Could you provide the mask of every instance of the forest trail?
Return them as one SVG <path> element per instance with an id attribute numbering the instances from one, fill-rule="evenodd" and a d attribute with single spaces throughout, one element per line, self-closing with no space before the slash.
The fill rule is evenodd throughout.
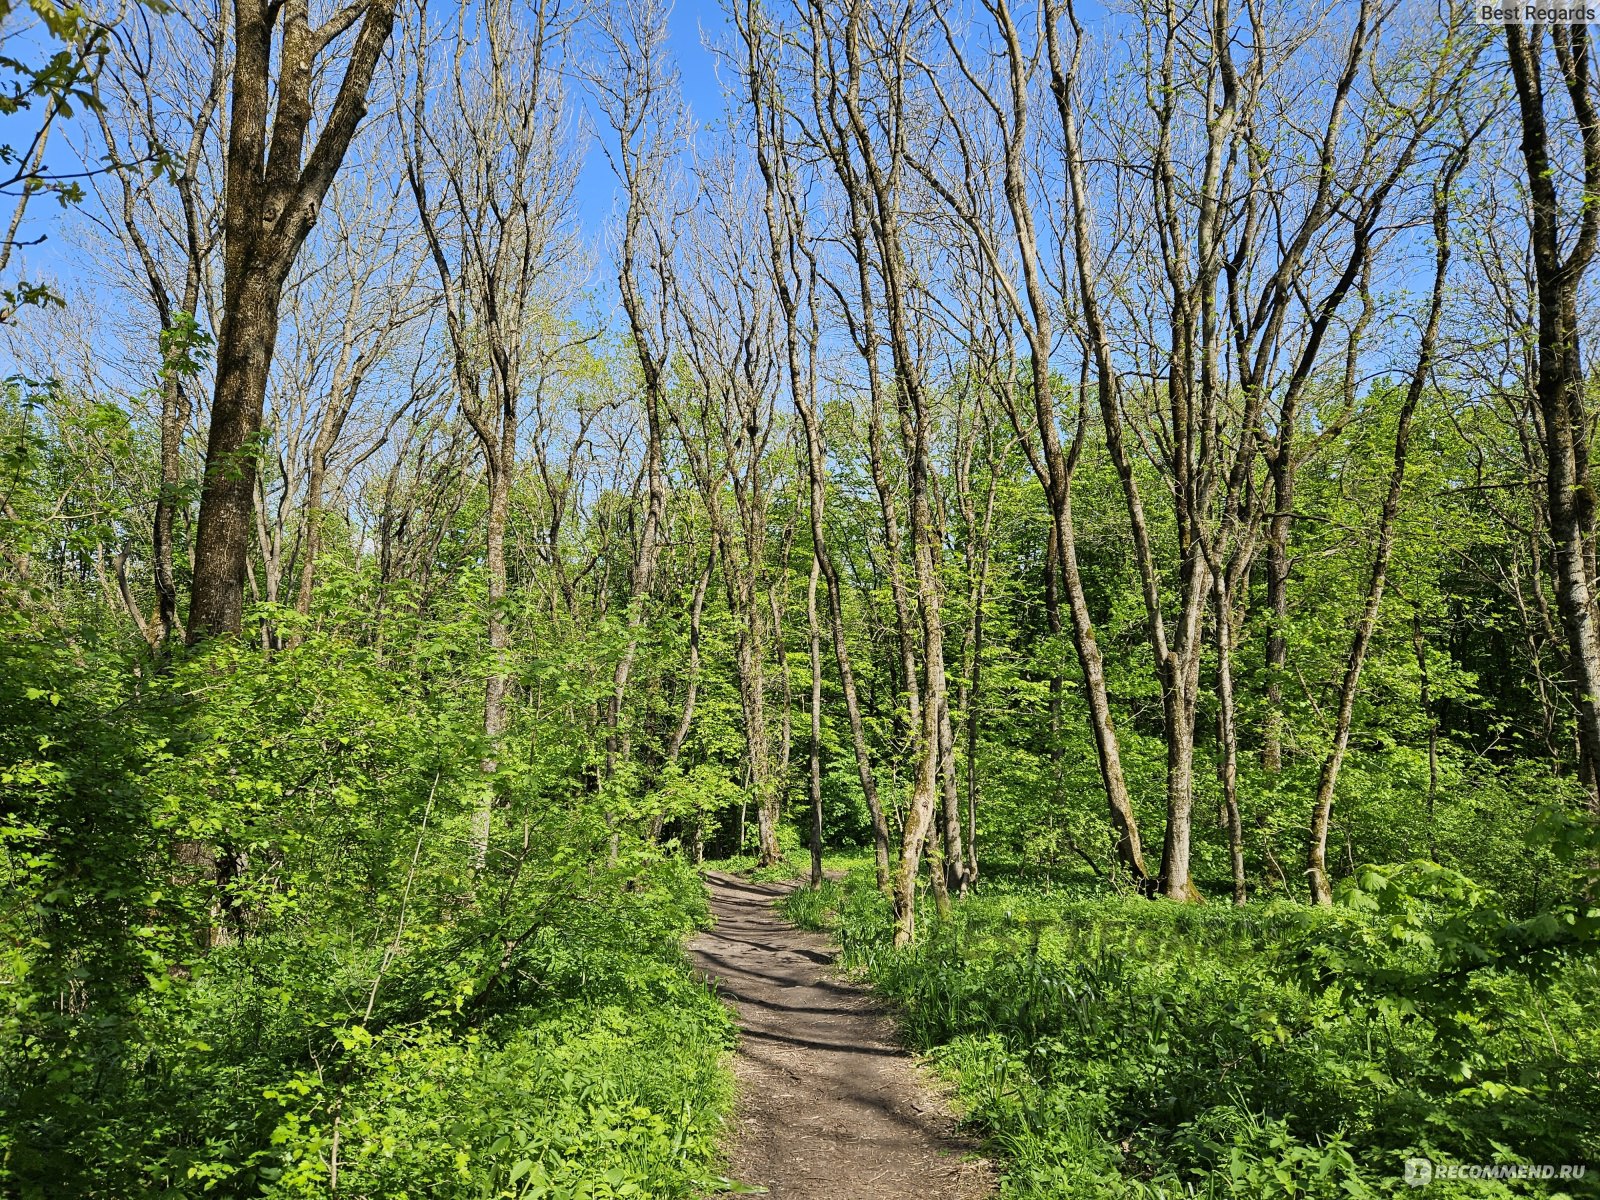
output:
<path id="1" fill-rule="evenodd" d="M 777 1200 L 977 1200 L 993 1191 L 992 1168 L 971 1156 L 975 1148 L 956 1134 L 956 1121 L 897 1041 L 892 1021 L 866 990 L 840 979 L 831 971 L 834 951 L 823 936 L 798 930 L 772 908 L 795 884 L 758 884 L 720 873 L 707 874 L 716 926 L 689 942 L 691 958 L 736 1010 L 742 1035 L 734 1066 L 739 1092 L 729 1152 L 731 1177 L 746 1185 L 762 1186 Z"/>

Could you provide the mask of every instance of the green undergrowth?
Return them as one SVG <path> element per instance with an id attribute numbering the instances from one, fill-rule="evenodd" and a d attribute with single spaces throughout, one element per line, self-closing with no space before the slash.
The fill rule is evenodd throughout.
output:
<path id="1" fill-rule="evenodd" d="M 1364 872 L 1332 912 L 1280 901 L 1239 910 L 1106 896 L 1089 879 L 1053 888 L 1001 869 L 940 923 L 929 907 L 914 947 L 892 948 L 890 907 L 860 864 L 843 880 L 787 898 L 784 911 L 800 925 L 834 932 L 846 967 L 861 973 L 898 1006 L 906 1037 L 954 1080 L 969 1118 L 1007 1162 L 1004 1197 L 1293 1197 L 1597 1195 L 1600 1170 L 1600 1008 L 1593 906 L 1570 906 L 1519 918 L 1498 910 L 1492 895 L 1432 863 Z M 1547 1165 L 1559 1174 L 1550 1180 L 1436 1179 L 1419 1193 L 1404 1183 L 1410 1158 L 1532 1172 Z M 1560 1167 L 1585 1165 L 1586 1177 L 1562 1181 Z"/>
<path id="2" fill-rule="evenodd" d="M 777 862 L 764 866 L 759 865 L 756 855 L 741 855 L 706 861 L 702 864 L 704 869 L 736 875 L 754 882 L 775 883 L 807 878 L 809 871 L 809 861 L 791 853 L 785 853 Z"/>
<path id="3" fill-rule="evenodd" d="M 710 922 L 703 886 L 690 867 L 615 829 L 565 765 L 559 731 L 543 730 L 542 752 L 504 763 L 486 800 L 475 685 L 383 663 L 371 650 L 327 637 L 264 658 L 224 641 L 147 679 L 52 643 L 0 635 L 0 1196 L 118 1200 L 147 1195 L 296 1198 L 601 1200 L 689 1196 L 722 1187 L 718 1140 L 731 1099 L 732 1020 L 683 957 L 683 937 Z M 473 814 L 493 802 L 483 866 L 472 866 Z"/>
<path id="4" fill-rule="evenodd" d="M 797 826 L 790 822 L 779 822 L 777 833 L 780 856 L 777 862 L 763 866 L 759 864 L 758 856 L 753 852 L 706 860 L 703 868 L 738 875 L 756 882 L 775 883 L 807 878 L 810 871 L 810 850 Z"/>

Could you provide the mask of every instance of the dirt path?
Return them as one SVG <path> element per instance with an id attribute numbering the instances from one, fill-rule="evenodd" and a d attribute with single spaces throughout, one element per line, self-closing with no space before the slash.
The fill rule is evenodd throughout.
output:
<path id="1" fill-rule="evenodd" d="M 826 938 L 798 930 L 775 913 L 771 903 L 794 885 L 757 884 L 713 872 L 707 876 L 716 926 L 689 943 L 691 958 L 736 1008 L 743 1035 L 734 1065 L 740 1095 L 730 1153 L 732 1177 L 744 1184 L 764 1186 L 776 1200 L 972 1200 L 992 1193 L 992 1171 L 985 1162 L 968 1160 L 974 1148 L 955 1134 L 955 1121 L 895 1040 L 891 1021 L 863 989 L 836 978 L 830 969 L 834 954 Z"/>

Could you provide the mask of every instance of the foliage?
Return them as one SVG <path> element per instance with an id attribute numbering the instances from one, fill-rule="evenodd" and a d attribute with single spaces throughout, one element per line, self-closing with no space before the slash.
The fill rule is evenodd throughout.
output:
<path id="1" fill-rule="evenodd" d="M 18 1196 L 188 1194 L 303 1196 L 338 1188 L 349 1195 L 600 1197 L 685 1195 L 715 1179 L 716 1141 L 730 1089 L 718 1055 L 731 1033 L 725 1010 L 688 974 L 676 945 L 706 918 L 702 888 L 683 866 L 632 841 L 606 866 L 607 825 L 581 798 L 556 790 L 536 760 L 496 781 L 506 820 L 492 869 L 470 878 L 458 851 L 480 786 L 470 704 L 419 663 L 394 662 L 335 636 L 316 635 L 272 658 L 223 640 L 157 674 L 137 670 L 115 642 L 94 649 L 38 637 L 25 612 L 8 607 L 0 641 L 0 920 L 5 947 L 0 1049 L 0 1188 Z"/>
<path id="2" fill-rule="evenodd" d="M 889 946 L 890 913 L 865 870 L 787 900 L 786 911 L 802 924 L 831 926 L 841 941 L 844 960 L 897 1002 L 907 1038 L 954 1076 L 969 1117 L 1009 1160 L 1005 1196 L 1350 1197 L 1411 1194 L 1401 1175 L 1406 1158 L 1489 1164 L 1585 1164 L 1600 1154 L 1595 986 L 1594 904 L 1578 899 L 1518 920 L 1488 890 L 1441 868 L 1366 869 L 1342 906 L 1330 913 L 1279 902 L 1238 909 L 1184 907 L 1109 896 L 1081 873 L 1061 887 L 993 866 L 990 881 L 913 948 Z M 1436 1181 L 1427 1195 L 1553 1195 L 1583 1183 Z M 1584 856 L 1592 854 L 1592 842 L 1564 827 Z"/>

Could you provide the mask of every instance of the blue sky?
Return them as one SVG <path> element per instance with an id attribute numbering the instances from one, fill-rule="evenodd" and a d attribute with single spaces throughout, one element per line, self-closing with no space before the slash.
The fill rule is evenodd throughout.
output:
<path id="1" fill-rule="evenodd" d="M 717 58 L 706 45 L 707 40 L 722 45 L 731 29 L 719 0 L 678 0 L 669 17 L 669 45 L 678 67 L 682 92 L 698 127 L 720 122 L 725 114 L 723 91 L 726 75 L 719 79 Z M 578 207 L 586 234 L 598 237 L 613 210 L 617 194 L 617 182 L 602 147 L 591 142 L 577 186 Z M 606 136 L 603 127 L 594 129 L 595 137 Z"/>
<path id="2" fill-rule="evenodd" d="M 705 121 L 720 115 L 722 108 L 721 85 L 717 78 L 713 59 L 702 43 L 702 32 L 719 41 L 729 29 L 725 14 L 717 0 L 679 0 L 671 14 L 669 22 L 670 43 L 679 65 L 685 97 L 699 119 Z"/>
<path id="3" fill-rule="evenodd" d="M 669 18 L 670 45 L 678 64 L 684 96 L 699 126 L 720 121 L 724 111 L 722 88 L 714 55 L 704 46 L 707 39 L 720 40 L 730 28 L 718 0 L 679 0 Z M 52 198 L 44 195 L 33 200 L 22 236 L 26 239 L 45 235 L 42 244 L 18 248 L 7 274 L 9 279 L 49 277 L 69 289 L 83 278 L 70 226 L 87 218 L 83 213 L 64 212 Z M 617 184 L 601 147 L 591 144 L 578 185 L 579 210 L 586 235 L 598 239 L 614 208 Z M 81 169 L 68 145 L 82 144 L 77 131 L 55 131 L 46 164 L 58 172 Z M 0 119 L 0 141 L 25 142 L 32 127 L 23 128 L 29 118 L 25 116 Z M 92 193 L 85 204 L 95 204 Z"/>

